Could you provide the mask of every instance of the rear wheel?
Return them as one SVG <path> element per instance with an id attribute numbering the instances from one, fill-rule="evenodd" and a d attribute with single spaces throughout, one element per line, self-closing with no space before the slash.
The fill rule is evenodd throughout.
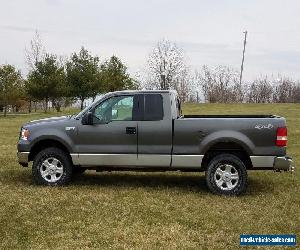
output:
<path id="1" fill-rule="evenodd" d="M 67 184 L 71 180 L 72 174 L 72 165 L 70 160 L 66 153 L 62 150 L 57 148 L 51 147 L 52 148 L 47 148 L 38 153 L 35 158 L 33 164 L 32 170 L 33 178 L 36 184 L 48 185 L 53 186 L 59 186 Z"/>
<path id="2" fill-rule="evenodd" d="M 244 164 L 237 156 L 230 154 L 220 154 L 212 159 L 208 165 L 206 173 L 206 181 L 209 188 L 213 193 L 223 195 L 238 195 L 242 193 L 246 190 L 247 184 L 247 172 L 246 168 Z"/>

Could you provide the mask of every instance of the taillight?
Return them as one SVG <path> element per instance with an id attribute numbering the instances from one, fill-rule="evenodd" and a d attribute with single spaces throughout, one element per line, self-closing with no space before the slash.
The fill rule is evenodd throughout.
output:
<path id="1" fill-rule="evenodd" d="M 285 127 L 279 127 L 278 129 L 277 127 L 276 142 L 276 146 L 281 146 L 279 147 L 287 146 L 287 140 L 288 142 L 287 133 L 287 128 Z"/>

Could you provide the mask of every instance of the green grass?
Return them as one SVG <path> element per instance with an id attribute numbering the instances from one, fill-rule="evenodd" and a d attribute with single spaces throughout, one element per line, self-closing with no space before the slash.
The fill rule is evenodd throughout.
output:
<path id="1" fill-rule="evenodd" d="M 202 248 L 235 249 L 239 247 L 239 234 L 244 233 L 297 233 L 299 238 L 300 226 L 300 205 L 299 184 L 300 176 L 297 168 L 295 174 L 283 173 L 275 173 L 271 171 L 254 171 L 249 173 L 249 186 L 246 193 L 239 197 L 222 197 L 211 194 L 207 189 L 203 173 L 139 173 L 129 172 L 97 173 L 90 171 L 80 177 L 76 177 L 68 187 L 54 188 L 35 186 L 32 182 L 30 168 L 23 168 L 17 164 L 16 147 L 20 125 L 27 121 L 56 114 L 40 114 L 27 115 L 11 115 L 6 118 L 0 117 L 0 249 L 36 249 L 115 248 L 150 249 L 163 248 L 172 249 L 179 248 L 198 249 Z M 276 114 L 286 116 L 289 130 L 289 142 L 288 151 L 294 158 L 296 165 L 300 165 L 300 104 L 268 104 L 264 105 L 252 104 L 203 104 L 199 105 L 187 104 L 184 108 L 184 114 Z"/>

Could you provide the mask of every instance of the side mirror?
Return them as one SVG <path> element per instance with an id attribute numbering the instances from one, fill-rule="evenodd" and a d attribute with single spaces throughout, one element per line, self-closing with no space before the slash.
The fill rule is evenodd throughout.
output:
<path id="1" fill-rule="evenodd" d="M 87 114 L 86 112 L 82 118 L 82 124 L 85 125 L 93 125 L 93 113 L 91 112 L 87 112 Z"/>

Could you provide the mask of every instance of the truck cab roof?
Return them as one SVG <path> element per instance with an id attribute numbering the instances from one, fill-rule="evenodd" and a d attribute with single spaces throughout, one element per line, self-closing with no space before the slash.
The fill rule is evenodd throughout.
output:
<path id="1" fill-rule="evenodd" d="M 177 95 L 177 91 L 175 90 L 123 90 L 121 91 L 117 91 L 108 93 L 108 94 L 112 94 L 116 95 L 121 94 L 141 94 L 158 93 L 171 93 Z"/>

